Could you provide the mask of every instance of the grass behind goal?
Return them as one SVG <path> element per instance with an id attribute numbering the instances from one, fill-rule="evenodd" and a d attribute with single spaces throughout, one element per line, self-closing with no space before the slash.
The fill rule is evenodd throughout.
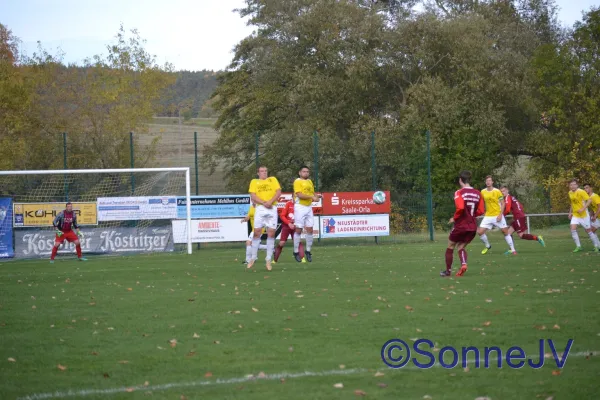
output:
<path id="1" fill-rule="evenodd" d="M 365 398 L 422 399 L 532 399 L 595 398 L 600 359 L 583 353 L 600 350 L 599 337 L 600 256 L 589 251 L 572 255 L 573 244 L 567 231 L 544 231 L 548 247 L 516 239 L 518 257 L 502 256 L 505 244 L 500 233 L 489 233 L 493 248 L 486 256 L 480 254 L 481 246 L 475 241 L 469 248 L 469 270 L 465 278 L 440 279 L 446 239 L 433 243 L 368 246 L 314 246 L 314 263 L 300 264 L 293 260 L 288 246 L 271 273 L 258 261 L 253 271 L 246 271 L 241 263 L 245 249 L 206 249 L 192 255 L 164 254 L 116 258 L 93 258 L 86 263 L 63 259 L 52 266 L 45 260 L 0 263 L 0 355 L 0 398 L 59 398 L 71 393 L 73 398 L 104 399 L 181 399 L 209 398 L 270 399 L 348 399 L 366 393 Z M 437 346 L 498 346 L 504 350 L 516 344 L 533 353 L 540 338 L 551 338 L 562 348 L 570 337 L 575 341 L 564 370 L 559 371 L 548 359 L 543 369 L 474 369 L 388 369 L 380 359 L 381 346 L 389 339 L 429 338 Z M 592 249 L 582 236 L 585 250 Z"/>

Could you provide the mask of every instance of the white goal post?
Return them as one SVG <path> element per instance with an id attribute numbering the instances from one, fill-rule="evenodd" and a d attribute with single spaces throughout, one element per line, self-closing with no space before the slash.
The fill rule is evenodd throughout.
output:
<path id="1" fill-rule="evenodd" d="M 190 167 L 175 167 L 171 168 L 133 168 L 111 169 L 80 169 L 58 170 L 29 170 L 7 171 L 0 171 L 0 198 L 8 194 L 9 198 L 11 193 L 5 192 L 10 185 L 2 186 L 2 179 L 6 179 L 11 176 L 20 178 L 20 180 L 13 180 L 13 182 L 20 182 L 26 180 L 26 176 L 49 175 L 57 176 L 55 184 L 64 179 L 64 184 L 66 189 L 68 177 L 75 175 L 91 174 L 96 176 L 108 174 L 131 174 L 133 187 L 134 178 L 135 174 L 144 173 L 162 173 L 177 172 L 181 173 L 185 172 L 185 198 L 186 202 L 185 211 L 185 217 L 187 229 L 187 254 L 192 254 L 191 192 L 190 177 Z M 177 196 L 179 193 L 161 193 L 160 196 Z M 132 189 L 131 197 L 140 196 Z M 107 194 L 107 192 L 98 191 L 94 193 Z M 147 195 L 150 193 L 142 193 L 142 195 Z M 171 184 L 171 187 L 177 187 Z M 155 181 L 159 181 L 158 177 Z M 101 197 L 101 195 L 96 196 Z"/>

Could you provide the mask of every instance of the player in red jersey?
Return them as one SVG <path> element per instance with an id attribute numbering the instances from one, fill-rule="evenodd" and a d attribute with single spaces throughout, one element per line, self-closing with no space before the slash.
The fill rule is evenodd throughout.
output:
<path id="1" fill-rule="evenodd" d="M 512 212 L 513 217 L 513 221 L 508 230 L 508 235 L 512 235 L 516 231 L 521 239 L 538 241 L 545 248 L 545 243 L 542 236 L 533 235 L 526 233 L 528 229 L 526 216 L 522 204 L 517 200 L 515 196 L 511 195 L 507 187 L 504 184 L 501 188 L 506 204 L 504 214 L 507 215 Z M 510 249 L 504 254 L 511 254 Z"/>
<path id="2" fill-rule="evenodd" d="M 82 235 L 77 224 L 77 218 L 76 214 L 73 210 L 72 203 L 68 202 L 65 210 L 60 212 L 53 221 L 53 225 L 56 230 L 55 242 L 52 251 L 50 263 L 54 263 L 55 257 L 58 251 L 58 247 L 66 240 L 70 243 L 75 243 L 77 255 L 80 261 L 86 261 L 86 258 L 82 257 L 82 253 L 79 239 Z M 77 229 L 77 234 L 71 229 L 73 228 Z"/>
<path id="3" fill-rule="evenodd" d="M 283 209 L 281 209 L 279 216 L 282 222 L 279 245 L 276 246 L 274 258 L 274 262 L 277 262 L 282 251 L 287 241 L 288 237 L 294 237 L 296 227 L 294 223 L 294 202 L 290 200 L 286 202 L 286 203 Z M 302 262 L 305 262 L 303 245 L 304 244 L 300 243 L 299 252 L 301 258 L 302 256 Z"/>
<path id="4" fill-rule="evenodd" d="M 459 184 L 462 188 L 455 192 L 454 198 L 456 210 L 454 216 L 449 220 L 449 224 L 455 224 L 449 235 L 448 246 L 445 253 L 446 269 L 439 274 L 443 277 L 451 276 L 451 272 L 453 260 L 454 249 L 458 247 L 458 252 L 461 262 L 461 267 L 455 276 L 462 276 L 467 270 L 467 253 L 465 248 L 473 239 L 476 235 L 477 229 L 477 224 L 476 217 L 485 213 L 483 198 L 481 192 L 471 187 L 470 183 L 472 175 L 470 171 L 462 171 L 459 176 Z"/>

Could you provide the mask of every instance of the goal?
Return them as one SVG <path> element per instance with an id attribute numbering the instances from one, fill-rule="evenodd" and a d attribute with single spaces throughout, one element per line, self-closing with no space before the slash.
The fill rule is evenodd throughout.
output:
<path id="1" fill-rule="evenodd" d="M 54 217 L 65 208 L 67 201 L 72 203 L 83 237 L 80 241 L 83 254 L 99 254 L 104 255 L 164 252 L 192 252 L 190 185 L 190 168 L 175 168 L 82 169 L 72 170 L 0 171 L 0 259 L 16 259 L 49 257 L 54 243 L 55 231 L 52 225 Z M 64 257 L 74 257 L 74 246 L 65 241 L 59 250 L 57 259 Z M 174 232 L 174 226 L 183 231 Z"/>

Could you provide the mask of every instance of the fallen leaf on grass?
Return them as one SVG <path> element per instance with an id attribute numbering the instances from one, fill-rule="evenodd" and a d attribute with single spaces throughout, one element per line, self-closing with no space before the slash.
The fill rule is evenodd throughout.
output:
<path id="1" fill-rule="evenodd" d="M 406 304 L 405 309 L 410 312 L 411 311 L 413 311 L 413 307 L 412 307 L 408 305 L 407 306 Z"/>
<path id="2" fill-rule="evenodd" d="M 129 393 L 133 392 L 134 390 L 134 388 L 126 388 L 125 391 Z"/>
<path id="3" fill-rule="evenodd" d="M 553 370 L 552 373 L 553 376 L 557 376 L 561 374 L 561 371 L 559 370 Z"/>
<path id="4" fill-rule="evenodd" d="M 187 400 L 187 397 L 183 395 L 181 395 L 180 398 L 180 400 Z"/>
<path id="5" fill-rule="evenodd" d="M 324 313 L 320 315 L 323 317 L 328 317 L 328 314 Z"/>
<path id="6" fill-rule="evenodd" d="M 266 377 L 266 374 L 265 373 L 261 371 L 257 376 L 258 378 L 262 378 L 261 379 Z"/>
<path id="7" fill-rule="evenodd" d="M 109 378 L 110 377 L 108 373 L 103 373 L 103 377 L 105 378 Z"/>
<path id="8" fill-rule="evenodd" d="M 372 311 L 375 313 L 379 313 L 379 311 L 380 310 L 376 309 Z"/>
<path id="9" fill-rule="evenodd" d="M 199 337 L 201 336 L 196 333 L 194 333 L 193 336 L 193 338 L 201 338 Z"/>
<path id="10" fill-rule="evenodd" d="M 146 387 L 149 386 L 149 382 L 147 381 L 145 381 L 143 385 Z"/>
<path id="11" fill-rule="evenodd" d="M 67 367 L 60 364 L 58 364 L 57 367 L 59 370 L 64 371 L 68 368 Z"/>
<path id="12" fill-rule="evenodd" d="M 485 300 L 487 303 L 491 303 L 492 301 L 492 299 L 487 299 Z"/>
<path id="13" fill-rule="evenodd" d="M 132 288 L 127 288 L 128 291 L 132 291 L 134 289 Z"/>
<path id="14" fill-rule="evenodd" d="M 130 362 L 127 360 L 122 360 L 117 363 L 121 364 L 127 364 Z"/>
<path id="15" fill-rule="evenodd" d="M 95 351 L 94 351 L 90 354 L 96 356 L 99 354 Z"/>
<path id="16" fill-rule="evenodd" d="M 381 372 L 377 372 L 373 375 L 376 377 L 380 377 L 385 375 L 385 374 Z"/>
<path id="17" fill-rule="evenodd" d="M 381 388 L 386 388 L 388 385 L 384 383 L 377 383 L 377 386 Z"/>
<path id="18" fill-rule="evenodd" d="M 535 329 L 541 330 L 545 330 L 547 328 L 543 325 L 539 326 L 535 326 Z"/>
<path id="19" fill-rule="evenodd" d="M 220 341 L 215 341 L 212 343 L 216 344 L 220 344 Z"/>
<path id="20" fill-rule="evenodd" d="M 492 325 L 491 324 L 491 321 L 487 321 L 482 324 L 482 325 L 487 327 L 488 326 Z"/>
<path id="21" fill-rule="evenodd" d="M 16 359 L 15 359 L 11 357 L 9 357 L 8 360 L 10 362 L 16 362 Z"/>
<path id="22" fill-rule="evenodd" d="M 354 394 L 358 396 L 365 396 L 366 394 L 367 393 L 361 390 L 358 389 L 354 391 Z"/>
<path id="23" fill-rule="evenodd" d="M 211 377 L 214 375 L 210 372 L 206 372 L 204 376 L 207 378 Z"/>
<path id="24" fill-rule="evenodd" d="M 174 348 L 177 346 L 177 340 L 175 339 L 171 339 L 169 342 L 171 347 Z"/>
<path id="25" fill-rule="evenodd" d="M 191 351 L 185 355 L 187 356 L 185 357 L 193 357 L 196 353 L 197 352 Z"/>
<path id="26" fill-rule="evenodd" d="M 358 314 L 357 313 L 353 313 L 349 315 L 352 317 L 353 317 L 353 318 L 358 316 Z"/>
<path id="27" fill-rule="evenodd" d="M 252 306 L 252 311 L 257 312 L 259 311 L 257 308 L 253 307 Z"/>
<path id="28" fill-rule="evenodd" d="M 475 400 L 492 400 L 491 398 L 487 397 L 479 397 L 475 398 Z"/>
<path id="29" fill-rule="evenodd" d="M 560 326 L 556 324 L 553 326 L 553 329 L 558 330 L 560 330 Z"/>
<path id="30" fill-rule="evenodd" d="M 337 388 L 340 389 L 344 387 L 342 383 L 337 383 L 333 385 L 335 387 L 333 388 Z"/>
<path id="31" fill-rule="evenodd" d="M 340 364 L 339 367 L 341 369 L 345 369 L 345 365 L 344 364 Z"/>

